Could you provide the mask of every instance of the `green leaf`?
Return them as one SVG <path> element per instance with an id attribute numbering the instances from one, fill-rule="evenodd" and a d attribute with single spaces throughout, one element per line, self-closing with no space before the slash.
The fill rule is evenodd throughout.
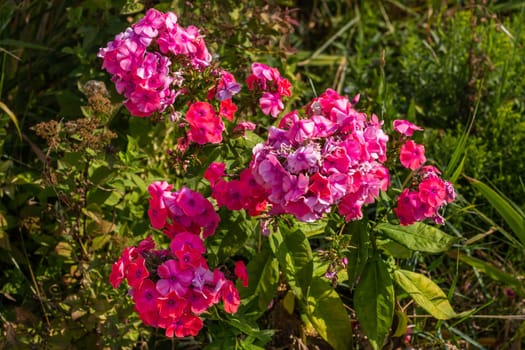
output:
<path id="1" fill-rule="evenodd" d="M 269 250 L 263 250 L 260 254 L 256 255 L 247 265 L 247 271 L 249 280 L 249 284 L 247 288 L 240 288 L 239 293 L 242 301 L 257 298 L 258 306 L 260 311 L 266 311 L 276 291 L 279 280 L 279 267 L 278 260 L 273 256 Z"/>
<path id="2" fill-rule="evenodd" d="M 361 274 L 368 260 L 369 255 L 370 239 L 367 228 L 367 224 L 366 220 L 361 220 L 347 223 L 343 231 L 352 235 L 351 238 L 349 252 L 347 256 L 348 260 L 347 268 L 349 285 L 352 287 L 354 285 Z"/>
<path id="3" fill-rule="evenodd" d="M 231 214 L 228 221 L 222 221 L 220 225 L 219 232 L 224 233 L 218 252 L 219 261 L 222 261 L 234 255 L 242 248 L 243 248 L 248 238 L 256 231 L 252 221 L 248 219 L 243 211 L 239 211 Z"/>
<path id="4" fill-rule="evenodd" d="M 22 140 L 22 135 L 21 130 L 19 126 L 18 120 L 16 116 L 9 108 L 9 107 L 2 102 L 0 100 L 0 109 L 4 111 L 9 117 L 15 126 L 16 129 L 20 140 Z"/>
<path id="5" fill-rule="evenodd" d="M 421 223 L 416 223 L 412 225 L 406 226 L 395 225 L 387 223 L 381 223 L 375 227 L 375 230 L 381 234 L 397 242 L 410 249 L 431 253 L 439 253 L 449 250 L 453 243 L 454 244 L 460 240 L 447 234 L 435 227 Z"/>
<path id="6" fill-rule="evenodd" d="M 367 263 L 355 290 L 354 299 L 354 307 L 361 326 L 364 332 L 367 336 L 373 348 L 378 350 L 382 347 L 391 327 L 393 319 L 395 300 L 393 283 L 385 263 L 379 257 L 375 257 Z"/>
<path id="7" fill-rule="evenodd" d="M 319 334 L 323 338 L 336 350 L 346 350 L 351 348 L 352 338 L 352 331 L 350 321 L 348 315 L 338 294 L 328 282 L 319 277 L 312 278 L 310 292 L 308 296 L 307 315 L 312 324 Z"/>
<path id="8" fill-rule="evenodd" d="M 458 316 L 453 309 L 448 300 L 445 294 L 438 285 L 424 275 L 405 270 L 400 269 L 394 271 L 394 279 L 397 284 L 414 299 L 415 302 L 437 319 L 444 320 L 450 319 Z"/>
<path id="9" fill-rule="evenodd" d="M 489 202 L 503 218 L 523 245 L 525 244 L 525 215 L 520 209 L 509 200 L 502 195 L 499 194 L 497 189 L 495 190 L 478 180 L 467 177 L 467 178 L 474 188 L 478 190 Z"/>
<path id="10" fill-rule="evenodd" d="M 283 272 L 288 282 L 294 293 L 300 301 L 305 301 L 313 274 L 313 256 L 309 242 L 303 232 L 299 230 L 291 232 L 284 231 L 282 234 L 283 239 L 277 248 L 276 254 Z M 281 230 L 286 230 L 285 225 L 281 225 Z M 271 235 L 280 235 L 279 231 Z"/>
<path id="11" fill-rule="evenodd" d="M 457 258 L 461 261 L 477 269 L 481 272 L 485 274 L 494 280 L 499 281 L 513 288 L 520 296 L 525 297 L 525 289 L 522 281 L 516 278 L 512 275 L 505 272 L 501 271 L 501 269 L 486 262 L 463 254 L 457 254 Z"/>

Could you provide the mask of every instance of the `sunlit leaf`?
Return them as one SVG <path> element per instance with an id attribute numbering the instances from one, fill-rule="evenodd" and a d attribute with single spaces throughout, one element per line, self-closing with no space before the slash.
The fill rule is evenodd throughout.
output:
<path id="1" fill-rule="evenodd" d="M 321 336 L 336 350 L 346 350 L 351 348 L 352 336 L 352 331 L 350 321 L 348 315 L 338 294 L 328 282 L 319 277 L 314 277 L 311 282 L 311 287 L 308 299 L 307 311 L 308 317 L 314 327 Z"/>
<path id="2" fill-rule="evenodd" d="M 375 230 L 381 234 L 401 244 L 410 249 L 431 253 L 439 253 L 449 250 L 453 243 L 454 244 L 460 240 L 447 234 L 435 227 L 421 223 L 416 223 L 412 225 L 405 226 L 389 224 L 390 223 L 381 223 L 375 227 Z"/>
<path id="3" fill-rule="evenodd" d="M 400 269 L 394 271 L 393 277 L 396 283 L 413 298 L 416 303 L 436 318 L 441 320 L 445 320 L 456 317 L 458 316 L 453 309 L 448 300 L 445 294 L 438 285 L 424 275 L 406 270 Z"/>

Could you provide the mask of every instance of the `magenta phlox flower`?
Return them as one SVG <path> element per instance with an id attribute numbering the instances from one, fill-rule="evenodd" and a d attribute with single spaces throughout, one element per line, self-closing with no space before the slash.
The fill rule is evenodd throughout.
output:
<path id="1" fill-rule="evenodd" d="M 238 107 L 233 103 L 232 99 L 225 99 L 220 102 L 220 106 L 219 115 L 230 121 L 233 121 L 235 113 L 238 109 Z"/>
<path id="2" fill-rule="evenodd" d="M 190 216 L 197 216 L 203 213 L 206 209 L 206 204 L 207 200 L 199 193 L 191 190 L 183 186 L 178 192 L 177 203 L 182 210 L 185 215 Z"/>
<path id="3" fill-rule="evenodd" d="M 283 177 L 282 182 L 282 190 L 284 194 L 284 200 L 286 201 L 293 202 L 299 200 L 299 198 L 305 195 L 308 190 L 309 178 L 307 175 L 299 174 L 297 175 L 290 175 Z"/>
<path id="4" fill-rule="evenodd" d="M 255 130 L 256 126 L 257 125 L 253 123 L 248 121 L 244 121 L 246 122 L 241 122 L 236 125 L 233 130 L 234 133 L 239 133 L 243 135 L 241 136 L 245 136 L 246 132 L 247 131 L 251 131 Z"/>
<path id="5" fill-rule="evenodd" d="M 394 130 L 401 134 L 405 136 L 410 137 L 413 135 L 414 131 L 420 131 L 424 129 L 406 120 L 397 119 L 399 120 L 393 120 L 393 126 Z"/>
<path id="6" fill-rule="evenodd" d="M 163 27 L 165 22 L 164 14 L 161 12 L 152 8 L 146 12 L 145 16 L 134 25 L 133 28 L 134 33 L 149 40 L 143 41 L 144 45 L 148 46 L 153 38 L 157 37 L 159 33 L 159 29 Z"/>
<path id="7" fill-rule="evenodd" d="M 234 272 L 237 278 L 242 281 L 242 286 L 246 288 L 249 284 L 248 283 L 248 275 L 245 263 L 241 260 L 240 260 L 235 263 L 234 270 Z"/>
<path id="8" fill-rule="evenodd" d="M 224 303 L 224 310 L 228 313 L 236 313 L 240 304 L 240 299 L 238 291 L 234 285 L 232 281 L 227 280 L 225 284 L 222 288 L 221 293 L 222 299 Z"/>
<path id="9" fill-rule="evenodd" d="M 314 135 L 319 138 L 326 138 L 330 136 L 335 132 L 336 132 L 338 128 L 337 124 L 326 118 L 320 115 L 314 115 L 310 118 L 311 120 L 315 126 Z"/>
<path id="10" fill-rule="evenodd" d="M 166 330 L 166 336 L 171 337 L 175 336 L 179 338 L 190 336 L 196 336 L 204 326 L 203 321 L 197 316 L 190 314 L 184 314 L 184 315 L 175 319 L 168 323 L 164 323 L 163 326 Z"/>
<path id="11" fill-rule="evenodd" d="M 305 141 L 314 137 L 316 130 L 316 126 L 315 122 L 309 119 L 301 119 L 294 123 L 290 129 L 287 136 L 290 141 L 297 144 L 301 144 L 305 142 Z"/>
<path id="12" fill-rule="evenodd" d="M 216 162 L 212 162 L 205 172 L 203 177 L 209 181 L 212 185 L 214 184 L 221 178 L 225 175 L 225 163 Z"/>
<path id="13" fill-rule="evenodd" d="M 334 145 L 330 150 L 324 153 L 323 165 L 322 169 L 325 174 L 340 173 L 346 173 L 350 166 L 350 159 L 347 153 L 346 148 Z"/>
<path id="14" fill-rule="evenodd" d="M 127 274 L 127 280 L 129 285 L 133 288 L 138 288 L 144 279 L 146 279 L 150 274 L 145 265 L 145 259 L 139 256 L 133 263 L 129 264 Z"/>
<path id="15" fill-rule="evenodd" d="M 165 318 L 178 318 L 187 313 L 188 309 L 188 303 L 186 299 L 180 296 L 176 292 L 172 291 L 166 295 L 158 297 L 157 305 L 159 310 L 160 317 Z"/>
<path id="16" fill-rule="evenodd" d="M 413 140 L 409 140 L 401 147 L 400 152 L 400 161 L 403 166 L 412 170 L 416 170 L 426 161 L 424 145 L 416 144 Z"/>
<path id="17" fill-rule="evenodd" d="M 224 70 L 220 72 L 220 79 L 217 88 L 216 93 L 216 97 L 219 101 L 223 101 L 232 98 L 232 96 L 240 92 L 241 88 L 240 84 L 236 82 L 235 78 L 232 74 Z"/>
<path id="18" fill-rule="evenodd" d="M 124 263 L 122 258 L 119 258 L 112 266 L 112 270 L 109 277 L 110 283 L 113 287 L 113 288 L 117 288 L 125 277 L 126 275 L 125 271 L 126 271 L 125 267 L 126 267 Z"/>
<path id="19" fill-rule="evenodd" d="M 267 115 L 271 115 L 272 117 L 276 118 L 279 113 L 284 109 L 284 105 L 282 100 L 279 94 L 270 92 L 264 92 L 262 96 L 259 100 L 259 105 L 263 113 Z"/>
<path id="20" fill-rule="evenodd" d="M 279 130 L 283 129 L 286 130 L 290 129 L 295 123 L 299 121 L 300 118 L 298 112 L 295 110 L 288 113 L 284 116 L 281 119 L 278 125 Z"/>
<path id="21" fill-rule="evenodd" d="M 418 188 L 419 194 L 419 198 L 431 208 L 436 208 L 446 204 L 447 200 L 447 194 L 445 184 L 439 177 L 432 176 L 426 178 L 420 183 Z"/>
<path id="22" fill-rule="evenodd" d="M 291 173 L 296 174 L 303 170 L 308 170 L 312 169 L 314 172 L 318 170 L 320 165 L 321 160 L 321 156 L 318 145 L 313 143 L 309 143 L 308 145 L 299 147 L 291 154 L 287 158 L 286 163 L 286 167 Z"/>
<path id="23" fill-rule="evenodd" d="M 311 176 L 310 181 L 311 183 L 309 187 L 309 191 L 313 193 L 318 202 L 323 205 L 329 205 L 333 202 L 333 198 L 330 184 L 329 179 L 319 173 L 316 173 Z"/>
<path id="24" fill-rule="evenodd" d="M 417 221 L 421 221 L 425 219 L 425 213 L 427 210 L 427 206 L 421 201 L 419 197 L 419 193 L 415 191 L 411 191 L 406 188 L 401 194 L 398 199 L 397 205 L 394 211 L 400 221 L 400 224 L 404 226 L 413 224 Z"/>
<path id="25" fill-rule="evenodd" d="M 177 293 L 177 295 L 182 296 L 187 292 L 193 278 L 193 270 L 190 269 L 186 270 L 182 269 L 178 261 L 172 259 L 165 262 L 158 267 L 157 272 L 160 278 L 156 283 L 156 287 L 160 294 L 164 296 L 171 292 Z"/>
<path id="26" fill-rule="evenodd" d="M 195 251 L 200 254 L 205 254 L 206 248 L 202 240 L 199 236 L 192 233 L 186 232 L 180 232 L 175 235 L 175 237 L 171 240 L 170 247 L 171 250 L 174 254 L 184 248 L 184 246 L 188 246 Z"/>
<path id="27" fill-rule="evenodd" d="M 134 288 L 133 297 L 133 301 L 135 302 L 135 306 L 136 310 L 140 313 L 157 312 L 157 300 L 161 295 L 157 290 L 155 284 L 152 280 L 148 279 L 144 279 L 140 285 L 136 288 Z"/>

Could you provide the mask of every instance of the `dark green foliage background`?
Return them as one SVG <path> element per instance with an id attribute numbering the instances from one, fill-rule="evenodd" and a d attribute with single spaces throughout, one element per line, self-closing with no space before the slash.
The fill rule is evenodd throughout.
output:
<path id="1" fill-rule="evenodd" d="M 253 61 L 262 61 L 278 67 L 294 84 L 294 95 L 288 108 L 297 108 L 330 86 L 351 97 L 361 92 L 361 108 L 384 119 L 388 131 L 393 119 L 404 118 L 426 128 L 417 140 L 425 143 L 429 161 L 451 174 L 456 170 L 447 168 L 461 136 L 473 118 L 474 122 L 464 150 L 465 159 L 460 174 L 480 179 L 500 189 L 507 197 L 523 209 L 525 157 L 525 6 L 519 1 L 255 1 L 170 1 L 48 0 L 28 1 L 6 0 L 0 3 L 0 101 L 14 114 L 21 130 L 20 136 L 6 109 L 0 109 L 0 306 L 1 323 L 0 348 L 12 349 L 49 348 L 170 348 L 176 346 L 154 331 L 141 325 L 130 301 L 107 283 L 111 266 L 125 245 L 134 244 L 149 233 L 147 217 L 147 183 L 167 178 L 177 186 L 182 185 L 165 151 L 174 145 L 179 131 L 166 123 L 134 118 L 118 106 L 120 101 L 96 56 L 99 49 L 141 15 L 143 8 L 174 9 L 183 25 L 194 23 L 202 29 L 211 50 L 240 81 Z M 455 250 L 482 260 L 519 279 L 524 277 L 523 246 L 500 232 L 510 230 L 494 209 L 459 175 L 456 185 L 460 199 L 448 212 L 446 231 L 472 243 Z M 426 273 L 448 293 L 452 303 L 462 311 L 479 308 L 487 315 L 523 315 L 523 300 L 513 295 L 505 283 L 456 260 L 451 254 L 426 258 L 416 254 L 397 262 L 404 268 Z M 448 344 L 482 346 L 480 338 L 509 346 L 521 342 L 525 323 L 503 318 L 479 319 L 468 317 L 454 324 L 430 321 L 423 318 L 412 319 L 415 347 L 430 348 Z M 77 148 L 87 129 L 57 132 L 58 146 L 52 147 L 35 133 L 34 125 L 56 119 L 62 126 L 88 116 L 98 116 L 96 131 L 101 144 L 81 151 Z M 89 80 L 106 81 L 115 110 L 110 113 L 97 113 L 85 108 L 89 102 L 81 87 Z M 207 329 L 226 344 L 238 335 L 210 323 Z M 209 191 L 197 173 L 184 184 L 196 189 Z M 180 342 L 179 348 L 195 348 L 202 343 Z M 109 129 L 117 135 L 110 140 L 100 136 Z M 352 297 L 341 287 L 342 300 Z"/>

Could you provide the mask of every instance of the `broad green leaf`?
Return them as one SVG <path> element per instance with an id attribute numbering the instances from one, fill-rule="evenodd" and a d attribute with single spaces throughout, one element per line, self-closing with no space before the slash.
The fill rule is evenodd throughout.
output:
<path id="1" fill-rule="evenodd" d="M 435 227 L 418 222 L 412 225 L 407 226 L 395 225 L 387 223 L 382 223 L 376 226 L 375 230 L 385 236 L 401 244 L 410 249 L 431 253 L 438 253 L 446 251 L 455 243 L 460 239 L 451 236 L 447 234 Z"/>
<path id="2" fill-rule="evenodd" d="M 513 206 L 511 202 L 503 196 L 498 193 L 497 189 L 495 190 L 478 180 L 466 177 L 469 181 L 489 202 L 503 218 L 523 245 L 525 242 L 525 214 L 515 206 Z"/>
<path id="3" fill-rule="evenodd" d="M 358 221 L 354 221 L 347 224 L 344 229 L 344 233 L 351 234 L 351 238 L 349 252 L 347 256 L 348 260 L 347 268 L 349 285 L 352 287 L 354 285 L 361 274 L 368 260 L 369 255 L 370 239 L 367 229 L 367 224 L 366 220 L 362 220 Z"/>
<path id="4" fill-rule="evenodd" d="M 247 265 L 247 271 L 249 280 L 249 284 L 247 288 L 240 288 L 239 293 L 242 300 L 250 300 L 257 297 L 257 299 L 259 310 L 266 311 L 276 291 L 279 280 L 279 264 L 277 259 L 267 250 L 263 250 L 260 254 L 256 255 Z"/>
<path id="5" fill-rule="evenodd" d="M 310 321 L 319 334 L 323 338 L 336 350 L 346 350 L 351 348 L 352 338 L 352 331 L 350 321 L 348 315 L 338 294 L 328 282 L 319 277 L 312 278 L 310 292 L 308 296 L 307 315 Z"/>
<path id="6" fill-rule="evenodd" d="M 507 285 L 514 288 L 514 289 L 520 296 L 525 297 L 525 288 L 522 281 L 516 278 L 512 275 L 505 272 L 501 271 L 501 269 L 486 262 L 463 254 L 455 254 L 459 260 L 477 269 L 481 272 L 487 275 L 494 280 L 502 282 Z"/>
<path id="7" fill-rule="evenodd" d="M 247 219 L 245 212 L 239 211 L 230 215 L 231 220 L 221 222 L 221 226 L 219 227 L 219 231 L 224 234 L 219 248 L 218 255 L 220 261 L 223 261 L 229 257 L 234 256 L 245 244 L 247 240 L 255 231 L 252 221 Z"/>
<path id="8" fill-rule="evenodd" d="M 386 254 L 396 258 L 401 258 L 406 259 L 412 257 L 413 251 L 402 245 L 390 239 L 377 239 L 376 241 L 377 247 L 381 250 Z"/>
<path id="9" fill-rule="evenodd" d="M 413 298 L 416 303 L 436 318 L 442 320 L 446 320 L 458 316 L 453 309 L 448 300 L 445 294 L 438 285 L 424 275 L 406 270 L 398 269 L 400 270 L 395 270 L 393 276 L 396 283 Z"/>
<path id="10" fill-rule="evenodd" d="M 364 332 L 367 336 L 371 344 L 374 349 L 381 349 L 392 325 L 395 301 L 394 289 L 391 277 L 386 265 L 381 258 L 375 257 L 370 260 L 366 265 L 361 275 L 361 279 L 356 287 L 354 297 L 354 305 L 357 316 L 361 326 Z"/>
<path id="11" fill-rule="evenodd" d="M 281 230 L 282 240 L 277 249 L 276 255 L 279 261 L 282 270 L 288 282 L 294 293 L 300 301 L 305 301 L 313 274 L 313 256 L 309 242 L 303 232 L 298 230 L 287 232 L 285 227 L 281 224 Z M 272 235 L 278 235 L 281 233 L 275 233 Z"/>

